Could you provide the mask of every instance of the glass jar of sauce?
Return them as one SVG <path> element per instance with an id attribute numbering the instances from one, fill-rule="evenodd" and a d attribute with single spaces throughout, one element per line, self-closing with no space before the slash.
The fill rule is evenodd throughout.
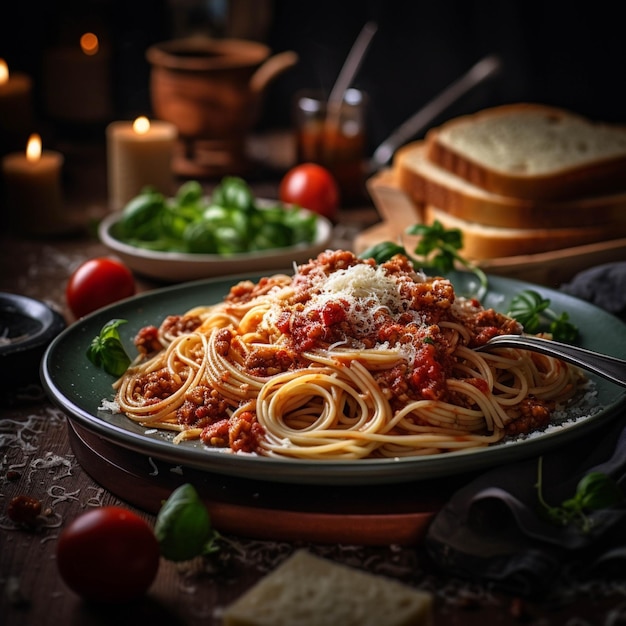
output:
<path id="1" fill-rule="evenodd" d="M 347 89 L 343 101 L 334 105 L 329 103 L 321 91 L 304 91 L 297 94 L 295 101 L 295 122 L 297 157 L 298 162 L 313 162 L 324 166 L 333 173 L 340 187 L 342 204 L 356 203 L 365 197 L 366 104 L 366 96 L 362 91 L 355 89 Z"/>

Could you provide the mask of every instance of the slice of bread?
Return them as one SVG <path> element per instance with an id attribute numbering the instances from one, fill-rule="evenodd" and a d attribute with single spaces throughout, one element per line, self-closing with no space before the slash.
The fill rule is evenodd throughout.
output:
<path id="1" fill-rule="evenodd" d="M 486 259 L 542 253 L 602 241 L 617 239 L 626 235 L 626 223 L 588 227 L 554 228 L 506 228 L 490 226 L 462 219 L 431 205 L 425 205 L 422 210 L 424 223 L 429 225 L 438 220 L 446 229 L 458 228 L 463 234 L 463 246 L 461 253 L 465 258 L 479 261 Z"/>
<path id="2" fill-rule="evenodd" d="M 626 190 L 626 127 L 592 122 L 586 118 L 559 108 L 533 103 L 517 103 L 487 109 L 450 120 L 426 133 L 427 155 L 429 160 L 480 188 L 493 193 L 531 200 L 559 200 L 612 193 Z"/>
<path id="3" fill-rule="evenodd" d="M 409 143 L 395 152 L 393 163 L 396 184 L 417 204 L 430 204 L 460 219 L 492 226 L 512 228 L 557 228 L 591 226 L 616 222 L 626 222 L 626 192 L 564 201 L 528 200 L 491 193 L 444 169 L 427 159 L 427 146 L 423 140 Z"/>
<path id="4" fill-rule="evenodd" d="M 223 626 L 326 626 L 330 625 L 365 626 L 430 626 L 433 622 L 433 598 L 430 593 L 417 590 L 391 579 L 381 577 L 323 559 L 301 549 L 260 581 L 246 593 L 223 611 Z"/>

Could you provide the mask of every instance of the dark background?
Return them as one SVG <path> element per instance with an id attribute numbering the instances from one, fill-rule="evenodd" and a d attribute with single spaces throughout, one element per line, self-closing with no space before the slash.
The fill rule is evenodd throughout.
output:
<path id="1" fill-rule="evenodd" d="M 242 35 L 266 41 L 274 52 L 295 50 L 301 62 L 274 81 L 268 91 L 258 129 L 289 126 L 292 95 L 303 86 L 330 89 L 351 46 L 363 25 L 370 20 L 376 21 L 379 29 L 354 84 L 369 93 L 369 141 L 371 150 L 408 117 L 488 53 L 500 54 L 505 71 L 458 102 L 442 116 L 446 118 L 505 102 L 532 101 L 565 107 L 597 120 L 621 123 L 626 121 L 626 33 L 618 3 L 598 2 L 578 3 L 440 0 L 427 2 L 391 0 L 317 0 L 309 3 L 296 0 L 251 1 L 255 15 L 243 0 L 112 0 L 52 1 L 22 0 L 0 16 L 0 58 L 5 58 L 12 70 L 24 70 L 33 76 L 37 90 L 43 49 L 84 28 L 105 33 L 113 48 L 114 96 L 114 119 L 127 119 L 150 110 L 149 70 L 144 51 L 152 43 L 198 31 L 215 36 Z M 80 134 L 94 129 L 71 129 Z M 45 122 L 45 110 L 38 113 Z"/>

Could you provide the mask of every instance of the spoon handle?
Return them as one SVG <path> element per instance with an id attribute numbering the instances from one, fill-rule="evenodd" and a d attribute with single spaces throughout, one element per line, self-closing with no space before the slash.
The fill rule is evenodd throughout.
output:
<path id="1" fill-rule="evenodd" d="M 372 39 L 378 28 L 376 22 L 369 22 L 365 24 L 353 45 L 333 87 L 330 94 L 328 101 L 331 107 L 339 105 L 343 100 L 345 93 L 351 84 L 359 69 Z"/>
<path id="2" fill-rule="evenodd" d="M 473 88 L 500 72 L 503 64 L 497 55 L 489 55 L 476 63 L 463 75 L 416 112 L 404 122 L 386 139 L 375 149 L 369 165 L 371 172 L 378 171 L 388 163 L 397 149 L 410 139 L 420 133 L 430 125 L 436 117 Z"/>
<path id="3" fill-rule="evenodd" d="M 479 351 L 486 351 L 492 348 L 501 347 L 521 348 L 555 357 L 578 366 L 594 373 L 621 386 L 626 387 L 626 361 L 618 358 L 602 354 L 575 346 L 554 341 L 531 336 L 507 335 L 501 335 L 493 338 L 486 344 L 478 348 Z"/>

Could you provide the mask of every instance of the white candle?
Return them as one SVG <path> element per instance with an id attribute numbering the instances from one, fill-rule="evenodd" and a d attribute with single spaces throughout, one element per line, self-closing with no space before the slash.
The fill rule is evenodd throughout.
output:
<path id="1" fill-rule="evenodd" d="M 31 135 L 25 153 L 10 153 L 3 158 L 2 167 L 6 197 L 6 215 L 10 224 L 17 230 L 26 234 L 41 235 L 55 234 L 67 231 L 69 226 L 64 210 L 61 175 L 64 159 L 61 153 L 49 150 L 42 151 L 41 140 L 38 135 Z"/>
<path id="2" fill-rule="evenodd" d="M 107 148 L 109 203 L 112 209 L 121 209 L 146 186 L 151 186 L 166 195 L 173 193 L 174 179 L 172 168 L 172 159 L 177 133 L 176 127 L 168 122 L 157 120 L 150 121 L 142 115 L 133 122 L 121 121 L 111 123 L 107 128 Z"/>
<path id="3" fill-rule="evenodd" d="M 112 113 L 111 49 L 93 33 L 84 33 L 75 45 L 60 45 L 47 50 L 44 55 L 43 66 L 43 84 L 44 104 L 47 114 L 56 120 L 79 123 L 93 123 L 110 121 Z"/>
<path id="4" fill-rule="evenodd" d="M 5 153 L 23 144 L 32 130 L 33 118 L 32 95 L 32 80 L 28 75 L 17 72 L 10 73 L 8 66 L 4 60 L 0 58 L 0 142 L 1 152 Z"/>

